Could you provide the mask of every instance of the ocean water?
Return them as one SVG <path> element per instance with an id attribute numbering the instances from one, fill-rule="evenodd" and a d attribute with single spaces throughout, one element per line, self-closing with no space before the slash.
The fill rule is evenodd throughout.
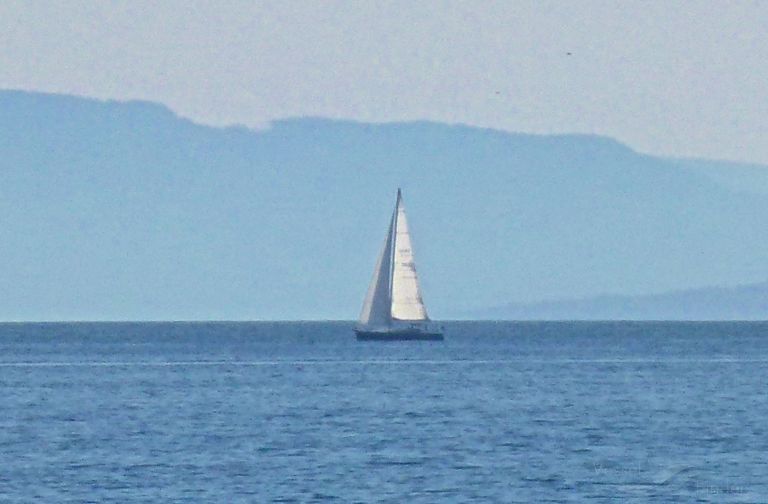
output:
<path id="1" fill-rule="evenodd" d="M 459 322 L 446 324 L 446 342 L 358 343 L 348 323 L 196 323 L 0 324 L 0 502 L 408 502 L 768 502 L 768 323 L 527 323 Z"/>

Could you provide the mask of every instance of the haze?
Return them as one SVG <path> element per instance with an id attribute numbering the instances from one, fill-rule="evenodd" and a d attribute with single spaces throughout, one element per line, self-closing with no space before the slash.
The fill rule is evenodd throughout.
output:
<path id="1" fill-rule="evenodd" d="M 318 116 L 375 122 L 422 119 L 536 133 L 575 132 L 608 135 L 650 154 L 768 162 L 766 82 L 768 75 L 768 4 L 756 2 L 407 2 L 145 2 L 27 2 L 19 0 L 0 3 L 0 88 L 64 93 L 106 99 L 142 99 L 159 102 L 198 122 L 215 125 L 239 123 L 257 128 L 284 117 Z"/>

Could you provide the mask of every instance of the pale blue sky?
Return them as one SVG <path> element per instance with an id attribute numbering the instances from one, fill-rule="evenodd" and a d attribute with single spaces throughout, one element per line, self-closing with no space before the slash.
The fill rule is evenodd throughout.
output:
<path id="1" fill-rule="evenodd" d="M 610 135 L 642 151 L 662 155 L 720 158 L 768 163 L 768 2 L 559 2 L 465 1 L 315 2 L 281 1 L 248 2 L 140 1 L 113 2 L 4 0 L 0 5 L 0 88 L 48 91 L 111 99 L 144 99 L 164 103 L 182 115 L 213 125 L 239 123 L 257 127 L 277 118 L 308 115 L 376 121 L 420 119 L 462 123 L 525 132 L 582 132 Z"/>

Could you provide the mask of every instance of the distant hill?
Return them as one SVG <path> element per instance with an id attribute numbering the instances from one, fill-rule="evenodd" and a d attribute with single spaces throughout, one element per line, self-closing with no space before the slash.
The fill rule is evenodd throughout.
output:
<path id="1" fill-rule="evenodd" d="M 696 321 L 711 320 L 768 320 L 768 282 L 728 288 L 716 287 L 686 290 L 653 295 L 637 296 L 600 296 L 579 300 L 559 300 L 526 304 L 510 304 L 469 314 L 469 318 L 478 318 L 518 320 L 692 320 Z"/>
<path id="2" fill-rule="evenodd" d="M 687 169 L 696 175 L 704 175 L 724 187 L 730 188 L 737 192 L 768 195 L 768 171 L 766 166 L 754 164 L 718 161 L 682 159 L 671 159 L 671 163 L 677 168 Z"/>
<path id="3" fill-rule="evenodd" d="M 750 167 L 693 160 L 670 160 L 641 154 L 611 139 L 585 135 L 541 136 L 425 122 L 372 124 L 311 118 L 280 120 L 264 130 L 206 127 L 179 117 L 160 104 L 105 102 L 76 97 L 0 90 L 0 320 L 103 319 L 276 319 L 355 318 L 362 302 L 398 186 L 403 187 L 428 309 L 434 318 L 448 318 L 467 311 L 511 302 L 528 303 L 542 299 L 587 298 L 608 291 L 630 296 L 703 286 L 744 284 L 768 277 L 768 196 L 760 190 L 746 191 L 742 187 L 760 187 L 763 167 Z M 740 169 L 738 180 L 729 178 L 729 166 Z"/>

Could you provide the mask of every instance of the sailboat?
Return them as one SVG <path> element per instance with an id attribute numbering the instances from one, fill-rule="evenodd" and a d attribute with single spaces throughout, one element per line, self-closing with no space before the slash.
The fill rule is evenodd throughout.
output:
<path id="1" fill-rule="evenodd" d="M 443 340 L 442 329 L 429 320 L 422 297 L 415 266 L 412 246 L 401 192 L 398 188 L 396 203 L 384 243 L 380 253 L 355 332 L 358 340 Z"/>

